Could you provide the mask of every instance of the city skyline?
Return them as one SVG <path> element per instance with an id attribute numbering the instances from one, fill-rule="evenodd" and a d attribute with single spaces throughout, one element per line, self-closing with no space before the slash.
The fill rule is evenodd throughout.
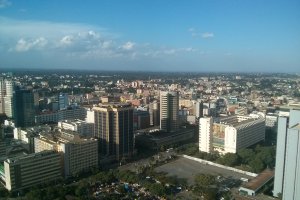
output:
<path id="1" fill-rule="evenodd" d="M 299 22 L 300 16 L 300 2 L 294 0 L 284 1 L 241 1 L 237 0 L 223 1 L 219 0 L 207 1 L 156 1 L 89 1 L 88 3 L 80 1 L 45 1 L 41 3 L 33 0 L 29 1 L 0 0 L 0 57 L 1 61 L 0 68 L 90 69 L 95 70 L 180 71 L 243 72 L 299 72 L 300 28 Z"/>

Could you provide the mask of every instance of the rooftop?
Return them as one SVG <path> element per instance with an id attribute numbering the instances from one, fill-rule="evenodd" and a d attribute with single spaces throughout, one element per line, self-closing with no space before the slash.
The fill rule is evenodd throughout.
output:
<path id="1" fill-rule="evenodd" d="M 257 191 L 263 186 L 271 179 L 274 177 L 274 170 L 266 169 L 264 171 L 259 174 L 259 175 L 252 179 L 248 182 L 243 185 L 242 187 L 245 188 L 255 191 Z"/>

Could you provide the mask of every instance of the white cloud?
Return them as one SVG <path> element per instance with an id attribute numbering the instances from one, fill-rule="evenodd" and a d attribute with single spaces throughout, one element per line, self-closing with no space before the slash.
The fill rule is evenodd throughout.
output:
<path id="1" fill-rule="evenodd" d="M 124 44 L 123 44 L 121 48 L 125 50 L 132 50 L 135 45 L 136 44 L 130 41 L 129 41 L 127 42 Z"/>
<path id="2" fill-rule="evenodd" d="M 0 0 L 0 8 L 3 8 L 7 7 L 11 5 L 11 2 L 8 0 Z"/>
<path id="3" fill-rule="evenodd" d="M 63 23 L 57 23 L 46 21 L 37 21 L 17 20 L 6 18 L 0 16 L 0 42 L 1 46 L 0 53 L 8 52 L 12 57 L 14 52 L 20 53 L 25 52 L 33 52 L 31 53 L 37 56 L 44 54 L 44 58 L 50 56 L 58 62 L 60 60 L 69 61 L 73 61 L 78 59 L 86 61 L 90 59 L 98 61 L 119 59 L 123 61 L 128 60 L 138 60 L 158 58 L 164 59 L 165 56 L 175 56 L 183 54 L 187 54 L 197 52 L 197 50 L 190 47 L 182 48 L 178 47 L 176 48 L 172 47 L 158 46 L 148 43 L 140 44 L 130 40 L 125 40 L 119 37 L 118 34 L 112 33 L 105 29 L 100 27 L 83 24 Z"/>
<path id="4" fill-rule="evenodd" d="M 73 40 L 73 36 L 69 35 L 67 35 L 61 38 L 63 39 L 60 40 L 60 44 L 64 46 L 64 45 L 68 45 L 72 44 Z"/>
<path id="5" fill-rule="evenodd" d="M 201 37 L 205 39 L 214 37 L 214 33 L 210 32 L 207 32 L 201 33 L 194 28 L 192 28 L 194 27 L 190 28 L 189 27 L 188 32 L 190 32 L 192 37 Z"/>
<path id="6" fill-rule="evenodd" d="M 40 49 L 42 48 L 48 43 L 46 39 L 42 37 L 40 37 L 34 40 L 26 40 L 23 38 L 19 39 L 15 47 L 15 51 L 19 52 L 23 52 L 28 51 L 32 49 Z"/>
<path id="7" fill-rule="evenodd" d="M 203 38 L 210 38 L 214 37 L 214 33 L 210 32 L 204 32 L 206 33 L 202 33 L 201 36 Z"/>

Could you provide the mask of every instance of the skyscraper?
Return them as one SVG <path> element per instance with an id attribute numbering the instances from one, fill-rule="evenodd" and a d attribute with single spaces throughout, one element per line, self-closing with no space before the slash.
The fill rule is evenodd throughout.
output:
<path id="1" fill-rule="evenodd" d="M 59 110 L 61 110 L 67 108 L 69 104 L 68 94 L 66 93 L 60 93 L 58 97 L 59 105 Z"/>
<path id="2" fill-rule="evenodd" d="M 7 117 L 12 117 L 12 104 L 13 92 L 13 88 L 14 86 L 13 81 L 1 78 L 0 81 L 0 113 L 5 113 Z"/>
<path id="3" fill-rule="evenodd" d="M 35 115 L 34 98 L 33 92 L 30 90 L 21 89 L 17 87 L 14 92 L 13 97 L 13 117 L 15 122 L 15 126 L 18 127 L 25 127 L 32 126 L 35 124 L 34 117 Z"/>
<path id="4" fill-rule="evenodd" d="M 199 150 L 201 151 L 210 153 L 213 149 L 212 140 L 212 134 L 213 120 L 210 116 L 210 118 L 200 118 L 199 123 Z"/>
<path id="5" fill-rule="evenodd" d="M 150 125 L 153 126 L 159 126 L 160 122 L 160 112 L 159 108 L 160 110 L 159 102 L 155 101 L 151 103 L 150 102 L 149 107 L 150 121 Z"/>
<path id="6" fill-rule="evenodd" d="M 300 199 L 300 144 L 300 110 L 291 110 L 289 119 L 285 117 L 279 117 L 278 122 L 278 133 L 277 140 L 276 157 L 275 174 L 273 195 L 277 196 L 282 193 L 282 199 L 292 200 L 296 200 Z"/>
<path id="7" fill-rule="evenodd" d="M 131 157 L 133 153 L 134 146 L 133 127 L 133 109 L 130 104 L 124 103 L 105 103 L 93 108 L 95 115 L 95 137 L 99 139 L 99 151 L 101 157 L 110 156 L 115 157 L 116 160 L 120 160 L 124 157 Z"/>
<path id="8" fill-rule="evenodd" d="M 179 110 L 179 97 L 178 92 L 165 92 L 161 91 L 160 94 L 160 128 L 162 131 L 169 132 L 174 132 L 178 130 L 179 124 L 178 112 Z"/>

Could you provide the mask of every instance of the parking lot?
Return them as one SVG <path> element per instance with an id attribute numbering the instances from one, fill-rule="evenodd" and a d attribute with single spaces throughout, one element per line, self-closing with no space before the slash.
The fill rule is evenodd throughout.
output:
<path id="1" fill-rule="evenodd" d="M 174 175 L 180 178 L 185 178 L 187 179 L 189 184 L 193 184 L 195 175 L 200 173 L 221 176 L 228 180 L 229 184 L 231 181 L 229 180 L 236 180 L 240 181 L 241 178 L 245 178 L 249 179 L 253 178 L 253 177 L 242 174 L 225 169 L 214 166 L 204 164 L 185 158 L 181 157 L 178 159 L 163 165 L 156 168 L 155 167 L 155 171 L 160 172 L 165 172 L 169 174 L 170 176 L 174 176 Z M 234 186 L 237 186 L 234 184 L 233 182 Z"/>

